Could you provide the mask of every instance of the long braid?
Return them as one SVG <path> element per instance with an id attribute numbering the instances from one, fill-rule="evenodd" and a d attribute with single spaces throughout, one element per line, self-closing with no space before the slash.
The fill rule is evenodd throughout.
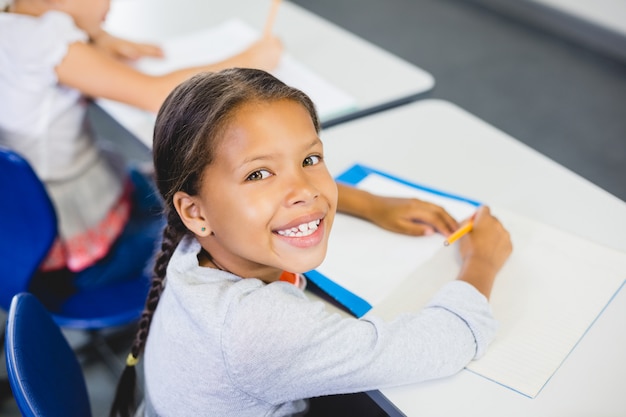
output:
<path id="1" fill-rule="evenodd" d="M 166 269 L 176 247 L 187 231 L 176 212 L 169 210 L 167 224 L 163 231 L 163 237 L 160 250 L 156 257 L 154 271 L 144 309 L 138 323 L 138 328 L 127 359 L 125 368 L 118 383 L 113 403 L 110 412 L 110 417 L 129 417 L 133 414 L 136 407 L 135 401 L 136 383 L 136 365 L 146 343 L 152 318 L 165 285 Z"/>
<path id="2" fill-rule="evenodd" d="M 166 268 L 176 247 L 184 235 L 187 231 L 180 220 L 176 212 L 169 212 L 167 225 L 163 231 L 163 238 L 160 251 L 157 255 L 154 270 L 154 274 L 152 279 L 145 306 L 138 324 L 138 330 L 131 348 L 131 354 L 136 359 L 142 353 L 147 337 L 154 312 L 156 308 L 165 285 Z"/>

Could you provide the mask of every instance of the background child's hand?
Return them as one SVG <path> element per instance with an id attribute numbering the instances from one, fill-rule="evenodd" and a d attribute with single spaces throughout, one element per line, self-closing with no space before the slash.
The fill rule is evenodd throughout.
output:
<path id="1" fill-rule="evenodd" d="M 459 248 L 463 264 L 459 279 L 466 281 L 473 285 L 488 298 L 496 276 L 512 252 L 512 244 L 509 233 L 498 220 L 492 215 L 488 207 L 484 206 L 479 208 L 475 215 L 472 231 L 459 240 Z"/>
<path id="2" fill-rule="evenodd" d="M 251 68 L 255 68 L 268 71 L 275 69 L 279 62 L 284 49 L 282 42 L 275 36 L 264 36 L 254 43 L 247 49 L 233 58 L 236 65 L 234 66 L 239 66 Z"/>
<path id="3" fill-rule="evenodd" d="M 97 36 L 92 37 L 93 44 L 99 49 L 117 59 L 126 60 L 136 60 L 142 57 L 163 57 L 163 52 L 160 47 L 150 44 L 139 43 L 119 38 L 110 34 L 105 31 L 100 31 Z"/>

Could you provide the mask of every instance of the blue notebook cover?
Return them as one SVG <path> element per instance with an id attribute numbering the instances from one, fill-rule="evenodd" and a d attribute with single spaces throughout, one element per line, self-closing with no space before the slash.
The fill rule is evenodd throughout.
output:
<path id="1" fill-rule="evenodd" d="M 482 204 L 477 201 L 420 184 L 415 183 L 367 166 L 359 164 L 356 164 L 335 178 L 337 181 L 349 185 L 356 186 L 371 174 L 376 174 L 404 185 L 418 189 L 434 195 L 467 203 L 477 207 Z M 372 309 L 372 305 L 362 297 L 350 291 L 338 284 L 330 278 L 315 270 L 311 270 L 304 275 L 319 288 L 343 306 L 356 317 L 361 317 Z"/>

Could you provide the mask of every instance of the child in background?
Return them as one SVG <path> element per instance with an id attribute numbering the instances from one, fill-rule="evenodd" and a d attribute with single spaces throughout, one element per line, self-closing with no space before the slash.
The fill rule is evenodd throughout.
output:
<path id="1" fill-rule="evenodd" d="M 210 74 L 200 74 L 178 86 L 166 100 L 157 117 L 153 151 L 157 185 L 164 202 L 167 221 L 147 303 L 110 415 L 130 415 L 134 408 L 134 367 L 145 346 L 145 416 L 178 416 L 218 415 L 225 417 L 306 415 L 308 398 L 377 389 L 451 375 L 485 352 L 497 328 L 488 303 L 493 281 L 512 250 L 509 235 L 485 206 L 475 214 L 473 231 L 460 240 L 462 267 L 458 279 L 445 285 L 420 313 L 406 314 L 389 323 L 370 314 L 358 320 L 325 311 L 323 303 L 310 301 L 300 287 L 284 281 L 285 272 L 299 274 L 318 267 L 324 258 L 338 202 L 338 188 L 325 165 L 317 115 L 309 97 L 260 70 L 232 69 Z"/>
<path id="2" fill-rule="evenodd" d="M 109 0 L 13 0 L 6 9 L 0 12 L 0 144 L 15 150 L 27 159 L 45 185 L 58 217 L 59 236 L 33 283 L 32 291 L 40 295 L 58 291 L 60 301 L 76 287 L 89 288 L 132 278 L 142 273 L 157 246 L 163 224 L 161 203 L 151 182 L 136 170 L 129 172 L 121 155 L 102 149 L 96 141 L 86 116 L 87 98 L 101 97 L 119 101 L 150 111 L 156 112 L 169 92 L 180 82 L 201 71 L 212 71 L 237 65 L 273 69 L 282 53 L 282 45 L 277 38 L 270 36 L 260 39 L 247 50 L 222 62 L 177 71 L 161 76 L 150 76 L 133 69 L 127 62 L 142 56 L 161 56 L 159 47 L 122 40 L 109 34 L 101 28 L 109 8 Z"/>

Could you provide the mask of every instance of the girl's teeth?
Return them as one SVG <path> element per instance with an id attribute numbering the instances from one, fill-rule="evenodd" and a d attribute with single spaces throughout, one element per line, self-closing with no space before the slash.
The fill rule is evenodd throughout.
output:
<path id="1" fill-rule="evenodd" d="M 307 236 L 313 233 L 319 226 L 320 220 L 316 220 L 310 222 L 301 224 L 297 227 L 293 227 L 289 229 L 283 230 L 279 230 L 277 233 L 283 236 L 292 237 L 298 237 Z"/>

